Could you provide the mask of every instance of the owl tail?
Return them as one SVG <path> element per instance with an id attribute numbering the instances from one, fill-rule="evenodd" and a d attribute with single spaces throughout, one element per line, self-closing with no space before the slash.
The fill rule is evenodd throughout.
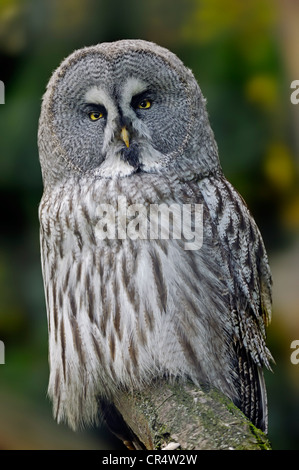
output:
<path id="1" fill-rule="evenodd" d="M 249 353 L 244 348 L 240 348 L 238 352 L 238 381 L 237 386 L 238 392 L 238 399 L 234 400 L 235 405 L 242 410 L 242 411 L 255 426 L 267 434 L 268 428 L 268 417 L 267 394 L 262 367 L 258 366 L 254 361 Z"/>

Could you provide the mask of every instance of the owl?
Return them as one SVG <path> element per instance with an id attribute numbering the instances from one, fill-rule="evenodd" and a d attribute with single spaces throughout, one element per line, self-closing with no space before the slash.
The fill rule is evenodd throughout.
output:
<path id="1" fill-rule="evenodd" d="M 64 60 L 51 77 L 44 95 L 39 123 L 38 142 L 44 190 L 39 209 L 41 256 L 48 323 L 50 371 L 48 393 L 53 403 L 54 416 L 59 421 L 66 421 L 73 429 L 96 423 L 102 412 L 105 418 L 113 414 L 114 398 L 119 391 L 133 392 L 158 380 L 191 381 L 195 384 L 210 384 L 228 396 L 258 428 L 267 431 L 267 400 L 262 368 L 270 368 L 271 354 L 266 345 L 266 330 L 271 314 L 271 277 L 267 256 L 259 230 L 244 201 L 224 176 L 219 160 L 217 146 L 208 119 L 205 100 L 194 76 L 175 54 L 153 43 L 141 40 L 122 40 L 83 48 L 74 52 Z M 194 235 L 195 243 L 191 244 L 189 234 Z"/>

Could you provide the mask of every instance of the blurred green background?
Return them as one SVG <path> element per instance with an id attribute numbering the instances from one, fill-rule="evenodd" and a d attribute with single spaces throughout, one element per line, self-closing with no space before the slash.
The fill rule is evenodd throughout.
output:
<path id="1" fill-rule="evenodd" d="M 298 183 L 299 151 L 299 107 L 290 103 L 290 82 L 299 78 L 299 2 L 295 0 L 252 0 L 248 2 L 237 0 L 125 0 L 0 0 L 0 78 L 5 84 L 5 104 L 0 105 L 0 190 L 1 212 L 0 261 L 0 338 L 5 344 L 5 364 L 0 366 L 0 449 L 114 449 L 119 445 L 104 429 L 72 432 L 52 419 L 50 404 L 46 396 L 48 375 L 47 352 L 47 327 L 39 255 L 39 231 L 37 213 L 42 187 L 36 139 L 41 99 L 48 79 L 61 60 L 75 49 L 100 42 L 128 38 L 140 38 L 153 41 L 172 50 L 193 70 L 208 101 L 208 110 L 219 148 L 220 156 L 225 174 L 246 200 L 262 232 L 269 255 L 274 281 L 274 299 L 273 320 L 268 332 L 268 342 L 276 361 L 273 373 L 266 374 L 269 398 L 269 436 L 274 449 L 299 449 L 299 365 L 290 364 L 291 342 L 299 337 L 299 187 Z"/>

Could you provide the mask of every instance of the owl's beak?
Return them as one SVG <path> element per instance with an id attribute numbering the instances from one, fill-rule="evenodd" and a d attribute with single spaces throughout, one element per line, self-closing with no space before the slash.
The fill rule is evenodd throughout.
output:
<path id="1" fill-rule="evenodd" d="M 121 138 L 125 144 L 128 149 L 130 144 L 129 139 L 129 134 L 125 125 L 123 128 L 122 126 L 121 133 Z"/>

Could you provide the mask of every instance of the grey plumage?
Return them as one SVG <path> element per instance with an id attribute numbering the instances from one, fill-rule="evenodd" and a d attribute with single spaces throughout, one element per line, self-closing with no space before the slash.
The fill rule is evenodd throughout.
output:
<path id="1" fill-rule="evenodd" d="M 44 189 L 39 211 L 41 231 L 42 266 L 48 316 L 50 377 L 49 392 L 57 421 L 65 420 L 74 428 L 97 421 L 100 401 L 112 403 L 118 388 L 137 389 L 156 378 L 190 379 L 197 383 L 211 383 L 231 398 L 257 426 L 266 429 L 267 415 L 266 393 L 262 373 L 263 366 L 270 367 L 271 355 L 265 344 L 265 328 L 271 316 L 271 277 L 266 253 L 260 233 L 243 200 L 223 175 L 213 134 L 209 124 L 203 96 L 193 75 L 173 53 L 152 43 L 139 40 L 101 44 L 76 51 L 64 61 L 51 77 L 43 101 L 39 126 L 39 147 Z M 183 239 L 116 238 L 102 239 L 98 236 L 99 206 L 106 204 L 116 208 L 120 197 L 126 198 L 128 205 L 139 204 L 146 208 L 153 204 L 203 205 L 203 244 L 198 250 L 185 250 Z M 129 141 L 125 143 L 124 128 Z"/>

